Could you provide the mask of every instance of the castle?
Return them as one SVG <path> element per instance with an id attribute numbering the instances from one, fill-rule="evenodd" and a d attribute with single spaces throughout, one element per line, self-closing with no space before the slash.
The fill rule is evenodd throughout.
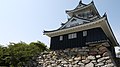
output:
<path id="1" fill-rule="evenodd" d="M 92 43 L 95 43 L 108 42 L 110 47 L 111 48 L 118 45 L 118 43 L 114 35 L 107 18 L 107 14 L 106 13 L 101 17 L 95 6 L 93 1 L 89 4 L 85 4 L 80 1 L 78 6 L 75 9 L 71 10 L 66 10 L 66 12 L 70 17 L 66 23 L 62 23 L 60 28 L 56 30 L 48 31 L 44 31 L 44 34 L 50 37 L 51 38 L 50 49 L 53 50 L 65 49 L 67 48 L 82 47 L 87 46 Z"/>
<path id="2" fill-rule="evenodd" d="M 53 54 L 55 50 L 56 52 L 57 50 L 56 54 L 57 52 L 56 56 L 62 49 L 64 54 L 66 52 L 71 52 L 71 49 L 74 49 L 74 50 L 72 51 L 76 52 L 77 55 L 83 57 L 83 56 L 90 57 L 92 54 L 92 57 L 95 57 L 92 60 L 96 59 L 95 64 L 91 67 L 100 66 L 107 67 L 107 63 L 108 64 L 110 63 L 106 62 L 109 58 L 111 60 L 112 58 L 113 62 L 112 61 L 110 62 L 115 64 L 110 66 L 111 67 L 112 67 L 116 65 L 116 61 L 115 60 L 116 56 L 114 47 L 119 45 L 117 41 L 111 28 L 107 18 L 107 14 L 106 13 L 102 16 L 101 17 L 98 11 L 95 6 L 93 0 L 91 3 L 87 4 L 82 3 L 82 0 L 80 0 L 79 4 L 78 5 L 75 9 L 71 10 L 66 10 L 66 12 L 69 16 L 68 21 L 66 23 L 62 23 L 60 28 L 56 29 L 57 30 L 48 31 L 44 31 L 44 35 L 46 35 L 50 37 L 51 39 L 50 45 L 50 49 L 53 50 Z M 79 59 L 79 62 L 83 63 L 85 67 L 88 67 L 85 64 L 87 63 L 80 62 L 84 59 Z M 104 61 L 104 62 L 98 60 L 102 58 L 104 58 Z M 103 56 L 105 52 L 109 53 L 107 55 Z M 86 64 L 94 63 L 91 61 L 90 62 Z M 103 57 L 109 56 L 106 59 Z M 103 65 L 99 65 L 99 63 L 103 63 L 101 64 Z M 82 53 L 82 52 L 86 52 L 87 53 Z M 82 55 L 78 55 L 79 53 Z M 75 50 L 77 50 L 79 51 L 74 51 Z M 86 59 L 85 57 L 84 61 Z M 80 65 L 78 63 L 76 64 Z M 99 55 L 99 58 L 97 58 L 98 57 Z M 55 61 L 57 62 L 56 59 Z M 68 63 L 69 65 L 69 60 Z M 73 48 L 77 48 L 75 49 Z M 105 64 L 106 66 L 104 66 Z M 64 51 L 65 49 L 65 52 Z M 69 54 L 68 55 L 69 57 Z"/>

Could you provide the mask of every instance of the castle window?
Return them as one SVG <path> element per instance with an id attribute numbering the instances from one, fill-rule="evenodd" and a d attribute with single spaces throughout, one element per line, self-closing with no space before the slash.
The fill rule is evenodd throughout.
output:
<path id="1" fill-rule="evenodd" d="M 83 31 L 83 36 L 87 36 L 87 31 Z"/>
<path id="2" fill-rule="evenodd" d="M 63 36 L 60 36 L 60 41 L 64 40 L 63 39 Z"/>
<path id="3" fill-rule="evenodd" d="M 84 15 L 84 17 L 86 20 L 88 15 L 87 14 L 89 13 L 85 12 Z"/>
<path id="4" fill-rule="evenodd" d="M 78 38 L 77 37 L 77 33 L 73 33 L 68 35 L 68 39 Z"/>

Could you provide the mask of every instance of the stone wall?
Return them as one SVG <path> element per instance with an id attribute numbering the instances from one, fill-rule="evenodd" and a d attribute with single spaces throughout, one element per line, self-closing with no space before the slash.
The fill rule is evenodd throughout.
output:
<path id="1" fill-rule="evenodd" d="M 38 67 L 116 67 L 114 61 L 110 52 L 106 47 L 106 44 L 108 43 L 99 43 L 101 44 L 96 44 L 88 47 L 76 48 L 70 48 L 63 50 L 50 51 L 46 51 L 40 54 L 38 58 L 37 57 Z"/>

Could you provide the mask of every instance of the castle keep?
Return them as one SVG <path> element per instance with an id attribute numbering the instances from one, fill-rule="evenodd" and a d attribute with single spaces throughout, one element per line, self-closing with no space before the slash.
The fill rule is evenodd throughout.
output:
<path id="1" fill-rule="evenodd" d="M 108 42 L 110 47 L 113 47 L 118 45 L 117 41 L 113 33 L 108 21 L 106 13 L 101 17 L 95 6 L 93 1 L 89 4 L 83 4 L 82 1 L 80 1 L 78 6 L 75 9 L 71 10 L 66 10 L 66 12 L 70 17 L 66 23 L 62 23 L 60 28 L 56 30 L 48 31 L 44 31 L 44 34 L 50 37 L 51 38 L 50 49 L 52 50 L 56 50 L 69 48 L 80 47 L 88 46 L 93 43 L 95 43 Z"/>
<path id="2" fill-rule="evenodd" d="M 82 1 L 80 1 L 78 5 L 75 9 L 71 10 L 66 10 L 66 12 L 69 16 L 70 17 L 66 23 L 62 23 L 60 28 L 56 30 L 48 31 L 44 31 L 44 35 L 46 35 L 50 37 L 51 39 L 50 46 L 51 52 L 46 52 L 42 53 L 38 59 L 40 66 L 44 66 L 55 67 L 57 66 L 62 67 L 83 67 L 117 67 L 115 59 L 116 58 L 115 51 L 114 47 L 119 45 L 114 35 L 107 18 L 107 14 L 106 13 L 102 16 L 101 17 L 95 6 L 93 0 L 91 3 L 87 4 L 82 3 Z M 70 65 L 72 66 L 69 66 Z"/>

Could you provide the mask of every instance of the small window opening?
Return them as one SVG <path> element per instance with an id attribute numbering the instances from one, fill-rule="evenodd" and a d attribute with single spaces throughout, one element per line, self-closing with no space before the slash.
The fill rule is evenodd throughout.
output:
<path id="1" fill-rule="evenodd" d="M 60 36 L 60 41 L 64 40 L 63 39 L 63 36 Z"/>
<path id="2" fill-rule="evenodd" d="M 83 36 L 87 36 L 87 31 L 83 31 Z"/>

